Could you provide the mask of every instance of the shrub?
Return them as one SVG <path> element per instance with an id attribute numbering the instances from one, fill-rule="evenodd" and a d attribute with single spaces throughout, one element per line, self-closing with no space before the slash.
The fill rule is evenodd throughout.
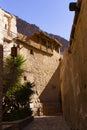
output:
<path id="1" fill-rule="evenodd" d="M 33 89 L 34 85 L 34 83 L 26 82 L 25 83 L 21 85 L 20 80 L 20 78 L 23 72 L 23 70 L 22 66 L 25 60 L 24 60 L 22 56 L 18 56 L 14 59 L 10 58 L 12 57 L 7 58 L 4 66 L 3 84 L 4 88 L 3 105 L 3 121 L 9 121 L 18 120 L 26 117 L 32 115 L 32 111 L 31 111 L 29 103 L 30 103 L 30 98 L 33 93 L 34 93 Z"/>

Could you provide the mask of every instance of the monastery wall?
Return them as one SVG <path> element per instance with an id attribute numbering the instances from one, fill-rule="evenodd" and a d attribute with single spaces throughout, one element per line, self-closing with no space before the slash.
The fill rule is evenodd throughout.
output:
<path id="1" fill-rule="evenodd" d="M 78 17 L 78 19 L 76 25 L 74 25 L 75 29 L 74 36 L 72 40 L 72 42 L 66 50 L 64 54 L 64 56 L 61 69 L 61 88 L 62 94 L 63 110 L 65 118 L 72 129 L 73 130 L 86 130 L 87 128 L 87 0 L 82 0 L 80 11 Z"/>
<path id="2" fill-rule="evenodd" d="M 60 61 L 59 60 L 61 56 L 59 53 L 54 50 L 53 53 L 53 55 L 50 55 L 43 52 L 34 48 L 29 47 L 27 48 L 25 47 L 20 50 L 20 54 L 22 54 L 23 55 L 25 60 L 26 60 L 25 67 L 26 70 L 24 74 L 24 77 L 26 77 L 26 80 L 32 82 L 34 82 L 35 86 L 34 91 L 35 89 L 35 93 L 36 92 L 33 98 L 33 102 L 35 106 L 35 103 L 37 108 L 39 108 L 38 103 L 41 103 L 42 105 L 49 106 L 50 112 L 48 113 L 48 110 L 44 110 L 44 114 L 49 114 L 55 113 L 55 114 L 59 112 L 61 108 L 60 103 L 60 101 L 58 105 L 58 100 L 60 97 L 60 80 L 59 82 L 60 74 L 60 69 L 59 65 Z M 33 54 L 30 54 L 31 50 L 33 50 Z M 48 109 L 46 106 L 44 109 Z M 53 110 L 54 107 L 54 112 Z M 59 104 L 59 108 L 58 106 Z"/>
<path id="3" fill-rule="evenodd" d="M 3 50 L 4 56 L 5 57 L 11 53 L 11 46 L 12 48 L 14 41 L 13 40 L 16 36 L 17 38 L 17 33 L 16 20 L 15 16 L 12 15 L 8 13 L 1 9 L 0 10 L 0 42 L 3 46 Z"/>
<path id="4" fill-rule="evenodd" d="M 49 51 L 49 53 L 46 52 L 46 47 L 42 46 L 41 47 L 42 50 L 38 49 L 31 45 L 36 43 L 32 40 L 30 40 L 30 45 L 27 44 L 22 41 L 21 41 L 19 46 L 18 48 L 19 54 L 23 55 L 25 60 L 25 65 L 24 67 L 25 71 L 22 80 L 23 82 L 26 81 L 34 82 L 35 86 L 34 90 L 35 92 L 35 93 L 32 98 L 33 103 L 33 107 L 36 108 L 36 112 L 38 108 L 41 107 L 44 109 L 42 113 L 48 115 L 52 114 L 56 114 L 61 111 L 61 104 L 60 79 L 59 81 L 60 75 L 60 65 L 59 67 L 60 62 L 60 58 L 62 57 L 59 52 L 54 49 L 52 50 L 48 48 L 47 51 Z M 1 9 L 0 10 L 0 22 L 1 20 L 0 29 L 0 41 L 3 45 L 4 51 L 3 49 L 4 57 L 5 57 L 11 54 L 11 47 L 13 46 L 14 42 L 14 38 L 17 37 L 17 31 L 16 20 L 15 16 L 12 15 L 8 13 Z M 58 46 L 61 46 L 56 44 L 56 50 Z M 45 51 L 43 51 L 44 49 L 45 47 Z"/>

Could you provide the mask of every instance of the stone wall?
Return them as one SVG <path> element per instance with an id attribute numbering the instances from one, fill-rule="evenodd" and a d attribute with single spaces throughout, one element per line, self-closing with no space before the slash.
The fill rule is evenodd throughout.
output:
<path id="1" fill-rule="evenodd" d="M 61 104 L 60 79 L 59 81 L 60 75 L 60 67 L 59 65 L 61 56 L 57 49 L 57 47 L 59 47 L 61 46 L 57 44 L 56 48 L 55 48 L 52 50 L 48 48 L 48 50 L 45 46 L 45 49 L 47 50 L 43 51 L 44 49 L 42 45 L 39 49 L 34 47 L 35 43 L 33 40 L 29 40 L 29 45 L 25 43 L 22 40 L 20 43 L 16 43 L 18 44 L 18 49 L 19 53 L 23 55 L 25 60 L 26 60 L 24 68 L 25 71 L 22 80 L 22 82 L 27 81 L 34 82 L 35 86 L 34 90 L 35 92 L 35 93 L 32 98 L 33 103 L 32 105 L 36 110 L 37 112 L 38 108 L 41 108 L 40 112 L 42 113 L 45 114 L 56 114 L 61 111 Z M 13 38 L 17 37 L 17 31 L 16 20 L 15 16 L 12 15 L 8 13 L 1 9 L 0 10 L 0 19 L 1 21 L 0 28 L 1 33 L 0 34 L 0 40 L 3 45 L 4 51 L 3 50 L 4 56 L 4 57 L 8 56 L 11 52 L 11 47 L 13 46 L 14 42 Z M 44 108 L 44 111 L 42 112 L 42 108 Z M 54 45 L 55 47 L 55 44 L 58 42 L 55 42 Z M 52 44 L 52 43 L 53 42 L 49 43 Z M 49 113 L 48 112 L 49 110 Z"/>
<path id="2" fill-rule="evenodd" d="M 72 40 L 72 44 L 69 45 L 68 49 L 65 51 L 63 60 L 61 70 L 61 88 L 62 94 L 63 110 L 65 118 L 73 130 L 86 130 L 87 128 L 87 0 L 82 0 L 81 7 L 78 17 L 77 23 L 75 24 L 74 25 L 75 29 L 74 36 Z M 79 0 L 78 1 L 79 3 Z M 81 0 L 80 1 L 81 3 Z"/>
<path id="3" fill-rule="evenodd" d="M 8 13 L 1 9 L 0 10 L 0 43 L 2 43 L 3 47 L 4 51 L 3 49 L 4 57 L 5 57 L 11 53 L 11 47 L 12 47 L 14 43 L 13 39 L 16 37 L 17 37 L 17 33 L 16 20 L 15 16 L 12 15 Z M 8 24 L 8 26 L 6 29 L 6 24 Z M 5 16 L 6 18 L 7 16 L 7 22 L 6 20 Z"/>
<path id="4" fill-rule="evenodd" d="M 3 47 L 0 43 L 0 130 L 2 130 L 2 124 L 1 126 L 2 118 L 2 98 L 3 90 L 2 81 L 3 67 Z"/>
<path id="5" fill-rule="evenodd" d="M 5 28 L 5 18 L 4 20 L 5 16 L 6 16 L 12 19 L 11 20 L 9 27 L 10 26 L 11 26 L 10 31 L 13 32 L 14 32 L 12 36 L 11 37 L 12 39 L 17 36 L 16 22 L 15 17 L 7 13 L 3 10 L 0 8 L 0 130 L 2 129 L 1 123 L 2 119 L 2 96 L 3 92 L 2 79 L 3 75 L 2 77 L 3 73 L 3 54 L 4 56 L 4 57 L 10 54 L 11 52 L 11 47 L 13 46 L 13 42 L 9 43 L 8 44 L 9 37 L 8 39 L 7 35 L 7 30 Z M 7 41 L 4 41 L 4 38 L 6 38 L 7 36 L 7 38 Z"/>
<path id="6" fill-rule="evenodd" d="M 60 112 L 60 102 L 58 102 L 58 100 L 60 97 L 60 84 L 59 77 L 60 79 L 59 62 L 60 62 L 59 60 L 61 56 L 59 53 L 54 50 L 52 55 L 45 53 L 42 51 L 36 49 L 29 46 L 23 45 L 22 49 L 19 50 L 20 54 L 22 54 L 23 55 L 25 60 L 26 60 L 25 65 L 25 70 L 24 77 L 26 77 L 26 80 L 32 82 L 34 82 L 35 86 L 34 90 L 35 92 L 34 96 L 32 98 L 33 104 L 37 111 L 37 108 L 45 106 L 46 106 L 46 110 L 48 108 L 47 106 L 51 107 L 48 109 L 52 109 L 49 114 L 58 113 L 59 110 Z M 32 49 L 33 53 L 33 54 L 30 53 Z M 43 111 L 43 114 L 47 114 L 46 112 L 44 113 Z M 44 111 L 45 111 L 45 107 L 44 107 Z M 53 110 L 54 108 L 54 112 L 52 112 Z M 23 82 L 23 79 L 22 80 Z"/>

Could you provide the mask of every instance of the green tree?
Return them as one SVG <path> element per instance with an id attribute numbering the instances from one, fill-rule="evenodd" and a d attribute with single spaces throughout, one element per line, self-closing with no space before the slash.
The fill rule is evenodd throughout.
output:
<path id="1" fill-rule="evenodd" d="M 10 121 L 21 119 L 26 117 L 32 115 L 32 111 L 31 111 L 29 103 L 30 103 L 30 99 L 31 95 L 35 92 L 33 90 L 34 84 L 29 82 L 25 82 L 24 84 L 17 87 L 16 88 L 13 92 L 13 93 L 7 95 L 9 96 L 5 96 L 3 102 L 3 111 L 4 109 L 3 114 L 3 120 L 7 121 L 11 120 Z"/>
<path id="2" fill-rule="evenodd" d="M 20 108 L 26 107 L 30 106 L 29 105 L 31 95 L 35 92 L 33 91 L 34 83 L 26 82 L 25 83 L 16 89 L 15 90 L 14 95 L 16 102 L 16 104 L 19 104 L 17 105 L 22 107 Z"/>
<path id="3" fill-rule="evenodd" d="M 10 57 L 8 57 L 4 63 L 4 68 L 3 83 L 4 89 L 3 87 L 4 92 L 3 103 L 3 120 L 7 121 L 11 120 L 15 120 L 20 119 L 32 114 L 32 112 L 29 105 L 30 101 L 30 98 L 33 93 L 34 93 L 33 90 L 34 84 L 29 82 L 26 82 L 23 84 L 20 83 L 20 79 L 23 73 L 24 72 L 23 67 L 25 61 L 23 57 L 21 56 L 17 56 L 17 57 L 13 59 Z"/>
<path id="4" fill-rule="evenodd" d="M 3 75 L 3 91 L 5 95 L 7 91 L 8 93 L 8 89 L 10 91 L 14 89 L 12 88 L 14 88 L 20 84 L 20 79 L 22 75 L 23 71 L 24 73 L 23 66 L 25 61 L 23 57 L 24 56 L 18 55 L 17 57 L 13 59 L 13 58 L 9 56 L 8 59 L 7 57 L 5 63 L 4 61 Z"/>

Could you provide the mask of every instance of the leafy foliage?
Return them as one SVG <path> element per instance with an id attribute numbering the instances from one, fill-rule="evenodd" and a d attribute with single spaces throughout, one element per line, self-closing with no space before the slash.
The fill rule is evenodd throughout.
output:
<path id="1" fill-rule="evenodd" d="M 5 113 L 3 117 L 3 121 L 10 121 L 19 120 L 32 115 L 32 113 L 31 109 L 30 109 L 26 107 L 27 108 L 18 109 L 20 110 L 15 109 L 8 113 Z"/>
<path id="2" fill-rule="evenodd" d="M 18 56 L 14 59 L 13 59 L 10 57 L 8 57 L 4 63 L 3 74 L 3 92 L 6 93 L 9 88 L 10 90 L 11 92 L 11 88 L 16 87 L 18 84 L 19 86 L 20 80 L 20 78 L 22 74 L 24 71 L 22 68 L 25 61 L 23 57 L 20 55 Z"/>
<path id="3" fill-rule="evenodd" d="M 23 57 L 22 56 L 18 56 L 14 59 L 13 59 L 10 57 L 7 58 L 5 63 L 4 66 L 3 84 L 4 88 L 3 105 L 3 121 L 9 121 L 9 120 L 11 121 L 21 119 L 26 117 L 32 114 L 32 112 L 29 105 L 31 96 L 34 92 L 33 90 L 34 84 L 29 82 L 25 82 L 25 83 L 21 85 L 20 80 L 21 76 L 24 71 L 23 69 L 23 65 L 25 61 Z"/>
<path id="4" fill-rule="evenodd" d="M 9 96 L 5 96 L 3 100 L 3 111 L 4 109 L 3 113 L 4 117 L 3 115 L 3 120 L 15 120 L 20 119 L 26 117 L 27 117 L 27 116 L 32 114 L 32 112 L 29 105 L 30 101 L 30 97 L 34 92 L 32 89 L 34 85 L 33 83 L 27 82 L 22 85 L 18 87 L 18 89 L 16 88 L 14 92 L 10 95 Z"/>
<path id="5" fill-rule="evenodd" d="M 19 103 L 22 107 L 23 105 L 26 106 L 28 101 L 29 101 L 29 97 L 35 92 L 31 89 L 34 87 L 34 84 L 29 82 L 26 82 L 22 85 L 20 86 L 22 87 L 18 87 L 18 88 L 14 93 L 15 98 L 17 103 Z M 21 98 L 20 99 L 20 97 L 21 97 Z"/>

